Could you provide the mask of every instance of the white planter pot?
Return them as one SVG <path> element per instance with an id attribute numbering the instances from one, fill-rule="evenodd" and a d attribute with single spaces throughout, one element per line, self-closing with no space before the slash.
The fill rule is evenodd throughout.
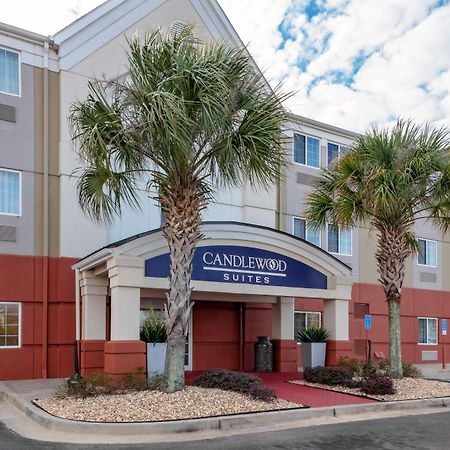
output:
<path id="1" fill-rule="evenodd" d="M 309 367 L 325 366 L 326 348 L 326 343 L 301 343 L 302 363 L 303 369 Z"/>
<path id="2" fill-rule="evenodd" d="M 164 371 L 167 343 L 147 343 L 147 376 L 149 380 L 156 375 L 162 374 Z"/>

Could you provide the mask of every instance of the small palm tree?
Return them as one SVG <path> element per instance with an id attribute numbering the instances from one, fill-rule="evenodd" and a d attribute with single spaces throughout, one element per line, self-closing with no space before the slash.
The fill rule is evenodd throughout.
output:
<path id="1" fill-rule="evenodd" d="M 402 370 L 400 321 L 400 311 L 401 291 L 405 275 L 406 259 L 419 250 L 413 224 L 420 220 L 428 220 L 445 234 L 450 224 L 449 130 L 416 125 L 409 121 L 399 120 L 392 129 L 383 130 L 373 129 L 357 139 L 353 149 L 322 174 L 313 192 L 309 195 L 307 217 L 317 226 L 324 226 L 327 222 L 347 227 L 368 224 L 375 230 L 378 238 L 376 256 L 379 278 L 387 300 L 389 314 L 390 366 L 391 376 L 399 378 L 403 377 Z"/>
<path id="2" fill-rule="evenodd" d="M 79 145 L 78 153 L 84 164 L 78 182 L 79 204 L 96 221 L 109 221 L 120 214 L 125 203 L 139 208 L 138 185 L 146 185 L 149 193 L 153 188 L 165 219 L 163 234 L 168 244 L 171 259 L 170 284 L 165 311 L 165 322 L 168 336 L 164 389 L 168 393 L 184 388 L 184 362 L 185 342 L 192 305 L 190 301 L 193 254 L 197 244 L 202 238 L 200 227 L 202 212 L 211 201 L 218 186 L 252 185 L 268 188 L 276 184 L 285 163 L 283 126 L 287 117 L 281 103 L 284 97 L 270 91 L 245 49 L 232 48 L 225 44 L 205 44 L 195 38 L 189 26 L 174 35 L 165 35 L 160 32 L 149 33 L 142 41 L 136 38 L 130 42 L 129 60 L 129 77 L 123 82 L 93 82 L 89 84 L 89 94 L 86 100 L 74 104 L 71 113 L 73 138 Z"/>

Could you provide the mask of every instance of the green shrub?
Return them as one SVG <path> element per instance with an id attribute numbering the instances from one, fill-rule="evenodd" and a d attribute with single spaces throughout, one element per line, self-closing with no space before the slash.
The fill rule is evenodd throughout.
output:
<path id="1" fill-rule="evenodd" d="M 315 367 L 313 368 L 305 368 L 303 374 L 304 372 L 304 377 L 307 382 L 323 384 L 332 386 L 342 384 L 351 381 L 352 375 L 348 370 L 341 367 Z"/>
<path id="2" fill-rule="evenodd" d="M 386 375 L 378 374 L 372 374 L 364 379 L 361 389 L 361 391 L 369 395 L 391 395 L 396 393 L 394 388 L 392 379 Z"/>
<path id="3" fill-rule="evenodd" d="M 147 312 L 147 316 L 145 320 L 142 324 L 140 328 L 140 340 L 141 340 L 147 343 L 165 343 L 167 339 L 166 327 L 164 321 L 158 317 L 153 309 L 149 309 Z"/>
<path id="4" fill-rule="evenodd" d="M 310 327 L 312 328 L 307 328 L 297 333 L 297 337 L 300 342 L 309 343 L 322 343 L 327 341 L 329 334 L 327 330 L 323 328 L 315 327 Z"/>
<path id="5" fill-rule="evenodd" d="M 366 377 L 377 372 L 377 367 L 368 362 L 365 362 L 361 364 L 360 373 L 360 374 L 362 377 Z"/>
<path id="6" fill-rule="evenodd" d="M 144 376 L 130 373 L 125 375 L 119 380 L 114 380 L 111 375 L 104 373 L 98 373 L 91 376 L 81 378 L 76 381 L 70 379 L 64 384 L 57 389 L 56 397 L 61 398 L 73 397 L 78 398 L 84 398 L 102 395 L 112 395 L 130 391 L 140 391 L 154 388 L 149 386 Z"/>
<path id="7" fill-rule="evenodd" d="M 260 378 L 256 376 L 239 372 L 222 369 L 212 369 L 206 371 L 193 381 L 193 386 L 205 388 L 213 388 L 237 392 L 248 395 L 258 400 L 271 401 L 276 398 L 274 390 L 265 386 Z"/>
<path id="8" fill-rule="evenodd" d="M 338 366 L 352 373 L 357 375 L 361 374 L 361 365 L 362 365 L 361 361 L 355 358 L 350 358 L 346 356 L 340 356 L 338 360 Z"/>
<path id="9" fill-rule="evenodd" d="M 409 378 L 418 378 L 422 377 L 422 372 L 418 368 L 413 365 L 409 363 L 404 363 L 403 366 L 403 376 Z"/>

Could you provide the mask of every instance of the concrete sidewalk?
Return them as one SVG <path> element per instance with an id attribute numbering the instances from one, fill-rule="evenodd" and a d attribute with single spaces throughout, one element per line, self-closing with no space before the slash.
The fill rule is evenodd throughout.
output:
<path id="1" fill-rule="evenodd" d="M 414 364 L 421 371 L 424 378 L 439 380 L 450 382 L 450 364 L 447 364 L 445 369 L 442 368 L 442 364 Z"/>

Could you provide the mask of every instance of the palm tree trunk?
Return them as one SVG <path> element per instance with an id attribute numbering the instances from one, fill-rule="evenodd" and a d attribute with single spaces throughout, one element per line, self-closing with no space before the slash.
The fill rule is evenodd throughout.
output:
<path id="1" fill-rule="evenodd" d="M 379 233 L 378 245 L 376 256 L 380 278 L 379 280 L 383 287 L 388 305 L 389 317 L 389 337 L 390 375 L 394 378 L 403 378 L 401 350 L 400 315 L 401 290 L 404 281 L 406 266 L 406 259 L 410 253 L 406 240 L 406 232 L 405 228 L 397 225 L 383 224 L 378 224 L 377 226 Z"/>
<path id="2" fill-rule="evenodd" d="M 401 348 L 401 339 L 400 316 L 400 302 L 394 299 L 392 300 L 388 300 L 389 320 L 389 334 L 390 344 L 389 348 L 390 364 L 389 363 L 390 371 L 390 375 L 394 378 L 402 378 L 403 376 Z"/>
<path id="3" fill-rule="evenodd" d="M 190 300 L 192 289 L 191 285 L 192 271 L 192 263 L 196 245 L 202 237 L 200 231 L 202 203 L 202 196 L 195 188 L 195 186 L 177 183 L 168 190 L 168 195 L 158 198 L 165 213 L 166 224 L 163 228 L 163 233 L 168 243 L 171 261 L 170 278 L 170 284 L 165 311 L 165 319 L 167 334 L 167 348 L 164 377 L 162 387 L 165 392 L 174 392 L 185 388 L 184 371 L 185 344 L 188 331 L 189 319 L 193 305 Z"/>

